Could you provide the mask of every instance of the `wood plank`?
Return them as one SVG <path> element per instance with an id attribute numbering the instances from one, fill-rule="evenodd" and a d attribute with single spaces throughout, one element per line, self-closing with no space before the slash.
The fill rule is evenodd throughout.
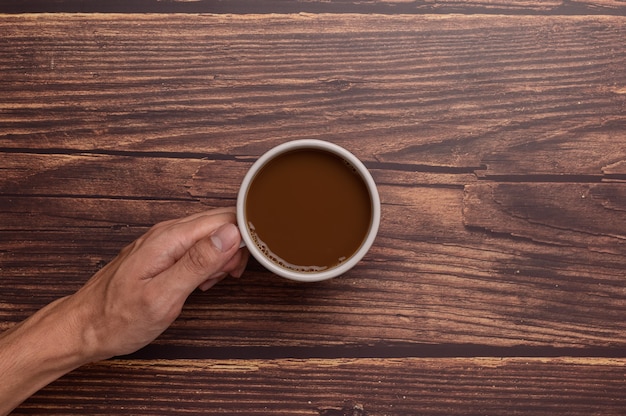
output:
<path id="1" fill-rule="evenodd" d="M 619 255 L 626 255 L 626 186 L 621 183 L 587 184 L 531 183 L 482 183 L 465 187 L 464 207 L 464 221 L 467 226 L 483 228 L 491 232 L 529 239 L 542 243 L 571 247 L 583 247 L 595 251 L 604 251 Z"/>
<path id="2" fill-rule="evenodd" d="M 8 34 L 0 43 L 4 81 L 0 139 L 3 165 L 0 254 L 4 283 L 0 312 L 7 323 L 19 320 L 56 297 L 71 293 L 124 246 L 156 222 L 213 207 L 233 204 L 240 180 L 251 161 L 274 144 L 301 137 L 326 138 L 346 146 L 367 162 L 379 183 L 383 205 L 383 226 L 375 248 L 359 267 L 340 279 L 307 287 L 275 278 L 253 263 L 244 281 L 227 281 L 208 296 L 194 293 L 180 319 L 155 345 L 182 348 L 234 346 L 245 348 L 379 345 L 476 344 L 509 348 L 515 345 L 566 348 L 624 348 L 625 340 L 622 229 L 622 182 L 595 188 L 592 200 L 606 205 L 582 209 L 590 218 L 567 217 L 575 221 L 574 238 L 542 231 L 560 224 L 558 216 L 529 211 L 521 222 L 511 221 L 488 196 L 489 185 L 476 178 L 510 180 L 620 181 L 623 139 L 624 72 L 616 69 L 626 61 L 623 45 L 624 19 L 619 17 L 357 16 L 115 16 L 2 16 Z M 572 202 L 588 184 L 574 183 L 520 185 L 521 194 L 503 194 L 511 209 L 522 207 L 525 196 L 544 207 Z M 483 205 L 501 216 L 496 224 L 480 213 Z M 483 199 L 464 197 L 463 185 Z M 552 188 L 564 199 L 549 199 Z M 549 165 L 549 154 L 561 165 Z M 520 157 L 501 159 L 512 151 Z M 522 230 L 526 238 L 511 238 Z M 611 223 L 598 220 L 606 213 Z"/>
<path id="3" fill-rule="evenodd" d="M 376 245 L 360 265 L 341 278 L 315 285 L 302 285 L 274 277 L 252 262 L 242 281 L 227 281 L 207 294 L 193 294 L 180 320 L 158 340 L 157 345 L 183 346 L 287 346 L 401 344 L 461 343 L 509 347 L 518 345 L 586 348 L 605 347 L 622 348 L 626 343 L 626 324 L 622 318 L 626 302 L 623 280 L 626 263 L 621 240 L 608 235 L 602 251 L 575 242 L 539 245 L 536 241 L 491 235 L 463 225 L 463 209 L 468 209 L 461 187 L 412 187 L 385 184 L 380 187 L 384 217 Z M 2 213 L 3 232 L 0 241 L 3 281 L 0 315 L 8 322 L 19 320 L 56 297 L 72 293 L 123 246 L 141 234 L 153 222 L 206 208 L 202 202 L 174 201 L 149 201 L 114 199 L 10 197 L 10 209 Z M 588 227 L 597 227 L 597 223 L 589 219 Z"/>
<path id="4" fill-rule="evenodd" d="M 323 138 L 345 145 L 366 162 L 409 165 L 416 171 L 450 173 L 487 170 L 486 175 L 524 174 L 601 176 L 625 161 L 626 138 L 624 126 L 626 47 L 626 21 L 623 16 L 455 16 L 309 15 L 213 16 L 125 15 L 54 15 L 2 16 L 3 37 L 0 41 L 0 69 L 3 73 L 0 148 L 3 152 L 93 153 L 120 156 L 169 154 L 173 157 L 224 155 L 246 159 L 254 158 L 273 145 L 296 138 Z"/>
<path id="5" fill-rule="evenodd" d="M 2 175 L 0 179 L 0 195 L 8 197 L 92 198 L 168 201 L 203 201 L 210 205 L 220 204 L 219 200 L 230 200 L 231 205 L 236 198 L 240 183 L 253 162 L 254 158 L 242 158 L 225 154 L 178 157 L 170 154 L 157 157 L 140 154 L 120 156 L 101 154 L 58 154 L 0 153 L 0 163 Z M 460 189 L 466 184 L 476 182 L 476 175 L 468 172 L 425 171 L 416 166 L 399 164 L 392 166 L 372 162 L 367 164 L 376 182 L 383 185 L 453 187 Z M 5 203 L 3 208 L 8 209 L 9 204 Z M 25 207 L 23 213 L 29 212 Z"/>
<path id="6" fill-rule="evenodd" d="M 222 360 L 124 361 L 111 361 L 90 365 L 74 372 L 42 390 L 15 411 L 15 415 L 38 414 L 84 414 L 97 415 L 125 413 L 136 415 L 153 414 L 277 414 L 323 416 L 410 415 L 524 414 L 586 416 L 592 414 L 621 415 L 626 407 L 625 359 L 558 358 L 550 359 L 515 358 L 431 359 L 405 358 L 401 359 L 267 360 Z"/>
<path id="7" fill-rule="evenodd" d="M 545 1 L 527 0 L 523 1 L 501 0 L 482 1 L 478 0 L 446 0 L 415 2 L 400 0 L 377 0 L 365 2 L 350 0 L 273 0 L 260 3 L 253 0 L 231 0 L 218 2 L 207 0 L 196 0 L 192 2 L 181 0 L 160 1 L 156 0 L 136 0 L 125 2 L 88 2 L 77 0 L 24 0 L 17 2 L 2 0 L 0 6 L 0 13 L 48 12 L 129 13 L 241 13 L 398 13 L 480 13 L 505 14 L 624 14 L 624 4 L 618 0 L 582 0 L 574 2 L 566 2 L 555 0 Z"/>
<path id="8" fill-rule="evenodd" d="M 532 141 L 515 144 L 492 150 L 484 155 L 481 163 L 484 168 L 476 171 L 479 177 L 493 180 L 518 181 L 596 181 L 602 179 L 626 180 L 626 170 L 623 166 L 626 162 L 626 119 L 623 115 L 599 128 L 590 124 L 574 127 L 563 132 L 550 132 L 540 131 L 532 126 L 528 126 L 527 134 L 533 137 Z"/>
<path id="9" fill-rule="evenodd" d="M 188 192 L 195 175 L 202 166 L 217 163 L 219 167 L 210 170 L 214 173 L 226 168 L 231 173 L 226 182 L 224 177 L 213 177 L 210 184 L 217 188 L 223 183 L 234 186 L 236 180 L 243 177 L 247 166 L 242 163 L 228 163 L 204 159 L 212 156 L 176 158 L 172 157 L 121 156 L 97 154 L 56 154 L 48 155 L 17 153 L 0 153 L 0 162 L 3 177 L 0 181 L 0 193 L 5 195 L 32 196 L 140 199 L 144 200 L 193 201 L 194 197 Z M 211 195 L 217 196 L 222 189 L 215 189 Z"/>
<path id="10" fill-rule="evenodd" d="M 207 293 L 193 292 L 176 323 L 151 345 L 133 355 L 86 366 L 62 378 L 28 400 L 14 414 L 278 414 L 322 416 L 500 414 L 622 415 L 626 406 L 626 321 L 625 254 L 626 167 L 624 4 L 611 0 L 559 3 L 494 1 L 398 2 L 276 2 L 262 7 L 314 7 L 337 11 L 429 13 L 462 9 L 467 13 L 551 14 L 546 16 L 221 15 L 1 15 L 0 72 L 0 331 L 54 299 L 71 293 L 127 244 L 157 221 L 234 203 L 240 179 L 255 158 L 274 144 L 301 137 L 330 139 L 351 149 L 366 162 L 380 186 L 384 220 L 376 244 L 362 263 L 341 278 L 307 286 L 272 276 L 252 260 L 242 280 L 229 279 Z M 158 11 L 209 6 L 209 2 L 144 1 L 122 5 Z M 249 11 L 254 2 L 234 0 L 210 3 Z M 41 7 L 88 7 L 90 2 L 53 1 Z M 616 16 L 561 16 L 578 13 L 604 13 Z"/>

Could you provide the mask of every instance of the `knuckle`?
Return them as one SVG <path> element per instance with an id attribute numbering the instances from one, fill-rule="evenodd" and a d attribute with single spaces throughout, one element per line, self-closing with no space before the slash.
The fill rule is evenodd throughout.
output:
<path id="1" fill-rule="evenodd" d="M 148 321 L 158 326 L 164 327 L 168 326 L 180 315 L 182 308 L 181 302 L 169 292 L 165 292 L 160 288 L 155 286 L 150 290 L 145 291 L 142 304 L 145 315 Z"/>
<path id="2" fill-rule="evenodd" d="M 195 274 L 205 274 L 213 270 L 216 266 L 217 259 L 212 249 L 207 242 L 201 240 L 191 247 L 187 252 L 187 260 L 185 263 L 189 271 Z"/>

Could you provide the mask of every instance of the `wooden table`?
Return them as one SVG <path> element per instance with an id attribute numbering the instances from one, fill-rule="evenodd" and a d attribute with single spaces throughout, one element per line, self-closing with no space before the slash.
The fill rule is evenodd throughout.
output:
<path id="1" fill-rule="evenodd" d="M 18 408 L 14 414 L 207 414 L 359 416 L 406 415 L 624 415 L 626 404 L 626 5 L 619 0 L 543 1 L 305 1 L 201 0 L 197 2 L 144 0 L 117 2 L 0 0 L 0 138 L 0 330 L 6 329 L 56 298 L 73 293 L 124 246 L 159 221 L 234 203 L 240 182 L 255 158 L 276 144 L 300 138 L 325 139 L 346 147 L 363 160 L 379 185 L 383 214 L 380 233 L 372 250 L 356 268 L 339 278 L 316 284 L 295 283 L 276 277 L 252 261 L 242 280 L 229 279 L 207 293 L 193 293 L 176 323 L 151 345 L 137 353 L 83 367 L 45 388 Z"/>

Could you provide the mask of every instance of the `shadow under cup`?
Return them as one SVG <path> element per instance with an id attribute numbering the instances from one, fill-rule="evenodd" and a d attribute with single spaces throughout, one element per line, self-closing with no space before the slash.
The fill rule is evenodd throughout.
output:
<path id="1" fill-rule="evenodd" d="M 376 186 L 371 175 L 359 159 L 345 149 L 332 143 L 318 140 L 298 140 L 285 143 L 270 150 L 259 158 L 250 169 L 243 180 L 237 199 L 237 219 L 243 240 L 253 256 L 266 268 L 276 274 L 293 280 L 309 282 L 320 281 L 341 275 L 360 261 L 372 245 L 377 233 L 380 221 L 380 202 Z"/>

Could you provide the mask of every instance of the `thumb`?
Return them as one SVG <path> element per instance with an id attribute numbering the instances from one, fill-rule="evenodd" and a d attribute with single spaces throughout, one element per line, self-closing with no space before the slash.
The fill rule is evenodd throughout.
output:
<path id="1" fill-rule="evenodd" d="M 221 252 L 228 252 L 232 247 L 236 246 L 238 247 L 241 238 L 237 226 L 231 223 L 226 223 L 220 227 L 213 233 L 209 237 L 214 246 Z"/>
<path id="2" fill-rule="evenodd" d="M 216 229 L 210 236 L 200 239 L 193 245 L 187 251 L 172 267 L 162 274 L 164 284 L 174 284 L 188 295 L 196 288 L 212 276 L 220 273 L 239 248 L 240 236 L 237 226 L 231 223 L 227 223 Z"/>

